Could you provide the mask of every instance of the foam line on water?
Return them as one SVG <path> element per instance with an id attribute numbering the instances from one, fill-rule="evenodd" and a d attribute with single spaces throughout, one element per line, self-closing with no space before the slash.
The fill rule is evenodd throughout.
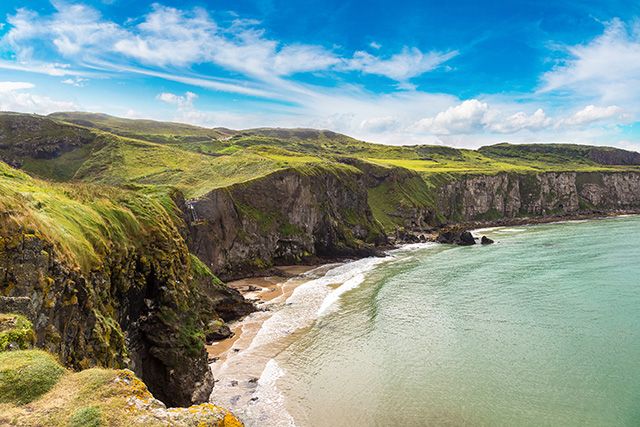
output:
<path id="1" fill-rule="evenodd" d="M 253 395 L 255 399 L 250 402 L 246 409 L 249 420 L 247 426 L 265 426 L 267 425 L 287 427 L 295 427 L 295 422 L 292 416 L 287 412 L 285 404 L 285 399 L 278 389 L 277 384 L 278 379 L 285 375 L 285 371 L 280 367 L 275 359 L 270 359 L 267 363 L 258 381 L 256 390 Z"/>
<path id="2" fill-rule="evenodd" d="M 299 286 L 285 302 L 284 306 L 265 321 L 250 345 L 249 349 L 261 346 L 285 337 L 300 329 L 310 325 L 319 315 L 319 310 L 323 307 L 323 312 L 330 305 L 336 302 L 340 295 L 348 290 L 356 287 L 363 282 L 366 273 L 386 258 L 377 258 L 371 257 L 343 264 L 331 269 L 323 276 L 309 281 Z M 341 285 L 334 291 L 329 285 Z M 330 299 L 325 303 L 326 298 Z"/>

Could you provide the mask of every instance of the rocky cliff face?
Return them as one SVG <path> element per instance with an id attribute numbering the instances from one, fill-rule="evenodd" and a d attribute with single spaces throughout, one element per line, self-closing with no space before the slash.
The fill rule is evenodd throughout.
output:
<path id="1" fill-rule="evenodd" d="M 191 251 L 223 278 L 228 278 L 267 268 L 275 263 L 294 263 L 313 255 L 346 256 L 372 254 L 374 245 L 385 242 L 384 233 L 373 217 L 367 201 L 367 193 L 360 173 L 356 171 L 329 171 L 320 169 L 307 173 L 291 170 L 281 171 L 264 178 L 228 188 L 213 191 L 201 198 L 187 202 L 190 236 L 189 243 Z"/>
<path id="2" fill-rule="evenodd" d="M 79 369 L 95 366 L 131 368 L 144 380 L 156 397 L 171 405 L 183 406 L 206 401 L 214 385 L 203 344 L 207 319 L 215 318 L 217 307 L 228 320 L 251 311 L 251 306 L 236 292 L 215 283 L 204 274 L 194 272 L 187 247 L 175 224 L 167 217 L 163 228 L 151 229 L 140 246 L 125 246 L 112 242 L 101 256 L 102 262 L 84 270 L 72 262 L 40 229 L 26 225 L 16 217 L 17 213 L 5 209 L 0 216 L 0 312 L 21 312 L 31 319 L 36 333 L 36 345 L 58 355 L 66 366 Z"/>
<path id="3" fill-rule="evenodd" d="M 15 167 L 21 167 L 25 158 L 44 159 L 52 159 L 64 153 L 78 148 L 95 140 L 95 135 L 89 130 L 74 126 L 62 124 L 49 119 L 38 116 L 6 113 L 0 116 L 0 160 L 5 162 Z"/>
<path id="4" fill-rule="evenodd" d="M 612 211 L 640 208 L 640 173 L 626 172 L 562 172 L 560 173 L 523 174 L 501 174 L 490 176 L 471 176 L 443 185 L 438 192 L 438 210 L 448 221 L 489 220 L 526 216 L 555 215 L 577 213 L 581 211 Z"/>

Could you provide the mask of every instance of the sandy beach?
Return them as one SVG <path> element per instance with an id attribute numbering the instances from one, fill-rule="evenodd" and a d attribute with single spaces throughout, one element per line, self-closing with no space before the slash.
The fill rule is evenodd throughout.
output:
<path id="1" fill-rule="evenodd" d="M 273 276 L 249 278 L 228 282 L 228 286 L 237 290 L 242 293 L 244 297 L 255 302 L 259 309 L 266 304 L 284 302 L 293 292 L 299 286 L 309 280 L 304 274 L 320 267 L 319 265 L 293 265 L 277 267 L 281 274 Z M 263 315 L 255 315 L 230 324 L 233 335 L 226 339 L 206 346 L 210 360 L 217 364 L 223 364 L 230 352 L 238 352 L 248 347 L 264 322 L 269 317 L 267 312 Z"/>

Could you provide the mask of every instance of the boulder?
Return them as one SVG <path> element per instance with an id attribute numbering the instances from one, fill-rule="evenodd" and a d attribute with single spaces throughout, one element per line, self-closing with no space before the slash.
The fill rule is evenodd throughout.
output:
<path id="1" fill-rule="evenodd" d="M 495 241 L 491 239 L 486 236 L 482 236 L 481 240 L 481 244 L 484 245 L 493 244 L 494 242 Z"/>
<path id="2" fill-rule="evenodd" d="M 453 227 L 444 229 L 439 233 L 436 239 L 437 243 L 455 244 L 463 246 L 473 245 L 476 243 L 475 239 L 472 234 L 468 231 L 457 227 Z"/>
<path id="3" fill-rule="evenodd" d="M 467 246 L 468 245 L 473 245 L 476 243 L 475 239 L 471 233 L 472 232 L 466 231 L 462 231 L 464 232 L 460 233 L 459 238 L 456 242 L 456 244 L 461 245 Z"/>

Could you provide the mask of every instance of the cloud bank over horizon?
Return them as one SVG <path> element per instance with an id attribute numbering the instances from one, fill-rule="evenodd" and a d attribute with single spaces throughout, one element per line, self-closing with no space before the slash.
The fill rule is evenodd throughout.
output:
<path id="1" fill-rule="evenodd" d="M 296 27 L 286 16 L 302 16 L 297 8 L 281 6 L 278 16 L 259 7 L 236 10 L 233 3 L 210 10 L 194 4 L 147 3 L 131 9 L 118 0 L 111 2 L 53 0 L 32 2 L 26 7 L 11 1 L 0 8 L 0 109 L 44 114 L 62 110 L 95 111 L 130 117 L 178 121 L 212 127 L 247 128 L 265 126 L 326 128 L 366 140 L 392 144 L 444 144 L 470 148 L 494 142 L 568 142 L 605 144 L 640 150 L 640 24 L 633 8 L 585 9 L 574 7 L 525 11 L 531 4 L 514 2 L 513 9 L 488 8 L 475 16 L 461 16 L 457 21 L 429 20 L 438 6 L 402 1 L 395 6 L 409 14 L 388 16 L 370 11 L 369 26 L 354 5 L 338 10 L 327 20 L 329 5 L 315 4 L 322 26 L 314 25 L 313 16 L 302 15 L 316 31 Z M 574 31 L 567 33 L 562 24 L 547 18 L 573 16 Z M 515 26 L 496 30 L 489 22 L 504 19 L 507 13 Z M 415 18 L 405 31 L 392 26 L 395 18 Z"/>

